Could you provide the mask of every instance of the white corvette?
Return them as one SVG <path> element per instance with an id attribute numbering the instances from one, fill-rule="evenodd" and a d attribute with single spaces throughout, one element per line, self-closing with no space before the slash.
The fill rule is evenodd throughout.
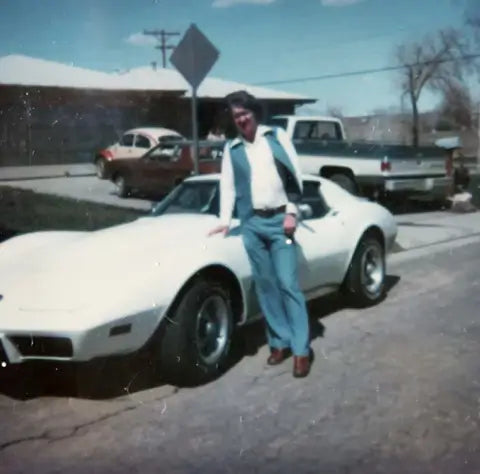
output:
<path id="1" fill-rule="evenodd" d="M 9 239 L 0 245 L 0 357 L 2 365 L 17 364 L 35 359 L 47 361 L 88 361 L 101 356 L 128 354 L 148 345 L 164 370 L 172 374 L 201 378 L 217 375 L 226 367 L 234 328 L 260 317 L 248 260 L 235 221 L 229 236 L 207 236 L 208 232 L 218 225 L 219 175 L 205 175 L 187 179 L 151 210 L 151 214 L 131 222 L 92 232 L 52 231 L 31 233 Z M 329 180 L 304 176 L 304 199 L 301 205 L 302 218 L 296 233 L 299 251 L 301 285 L 308 299 L 339 290 L 361 305 L 378 303 L 384 294 L 385 256 L 391 250 L 396 237 L 397 229 L 393 216 L 380 205 L 356 198 Z"/>

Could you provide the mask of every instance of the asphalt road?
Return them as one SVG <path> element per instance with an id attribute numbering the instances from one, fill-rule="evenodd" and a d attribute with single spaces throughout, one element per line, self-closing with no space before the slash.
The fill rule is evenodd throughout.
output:
<path id="1" fill-rule="evenodd" d="M 179 389 L 168 385 L 155 385 L 140 362 L 133 363 L 123 374 L 114 371 L 103 381 L 110 387 L 118 386 L 110 399 L 84 399 L 73 396 L 59 378 L 48 380 L 42 376 L 15 375 L 0 382 L 0 471 L 7 473 L 87 473 L 227 472 L 398 473 L 480 473 L 480 358 L 480 324 L 478 308 L 480 304 L 480 241 L 430 256 L 410 259 L 403 253 L 389 269 L 390 290 L 386 300 L 374 308 L 363 310 L 344 309 L 336 298 L 318 300 L 309 308 L 318 321 L 313 347 L 316 358 L 309 378 L 297 380 L 291 376 L 291 359 L 275 369 L 264 365 L 267 354 L 261 327 L 257 326 L 243 332 L 243 356 L 221 379 L 204 386 Z"/>

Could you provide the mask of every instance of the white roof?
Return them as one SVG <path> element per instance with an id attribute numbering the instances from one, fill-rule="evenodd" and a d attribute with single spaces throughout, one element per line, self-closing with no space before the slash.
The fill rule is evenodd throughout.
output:
<path id="1" fill-rule="evenodd" d="M 190 97 L 190 87 L 183 77 L 177 70 L 160 68 L 155 70 L 151 67 L 142 67 L 123 72 L 110 73 L 92 70 L 46 60 L 19 55 L 0 56 L 0 84 L 31 86 L 42 86 L 72 88 L 82 88 L 116 90 L 176 91 Z M 317 101 L 312 98 L 295 94 L 215 78 L 207 77 L 199 87 L 198 96 L 202 98 L 223 98 L 229 93 L 241 89 L 248 91 L 259 99 L 278 99 L 304 101 Z"/>
<path id="2" fill-rule="evenodd" d="M 125 131 L 124 134 L 129 133 L 141 133 L 158 136 L 162 136 L 175 135 L 181 137 L 181 135 L 176 131 L 171 129 L 160 127 L 139 127 L 131 129 Z"/>
<path id="3" fill-rule="evenodd" d="M 17 55 L 4 56 L 0 58 L 0 84 L 31 86 L 45 86 L 54 87 L 77 88 L 105 89 L 109 90 L 132 89 L 145 89 L 139 85 L 126 80 L 122 80 L 117 75 L 103 72 L 86 69 L 70 65 L 40 59 Z M 172 90 L 165 87 L 161 87 L 162 90 Z M 174 90 L 180 91 L 182 89 L 178 87 Z"/>

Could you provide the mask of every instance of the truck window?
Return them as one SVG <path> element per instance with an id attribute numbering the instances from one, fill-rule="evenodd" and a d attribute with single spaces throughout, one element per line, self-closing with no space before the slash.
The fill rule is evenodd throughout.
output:
<path id="1" fill-rule="evenodd" d="M 293 139 L 311 139 L 334 140 L 342 140 L 342 134 L 338 123 L 327 121 L 303 120 L 297 122 L 294 130 Z"/>

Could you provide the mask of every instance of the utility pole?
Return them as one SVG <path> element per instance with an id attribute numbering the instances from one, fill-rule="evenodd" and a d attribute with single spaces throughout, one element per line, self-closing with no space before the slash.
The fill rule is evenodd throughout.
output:
<path id="1" fill-rule="evenodd" d="M 480 170 L 480 99 L 477 105 L 477 170 L 475 171 L 479 172 Z"/>
<path id="2" fill-rule="evenodd" d="M 169 37 L 181 35 L 179 32 L 168 32 L 162 29 L 163 30 L 144 30 L 143 34 L 153 36 L 160 41 L 160 44 L 155 46 L 156 49 L 162 49 L 162 60 L 163 68 L 167 67 L 166 66 L 166 54 L 167 50 L 171 50 L 176 47 L 167 44 L 167 40 Z"/>

